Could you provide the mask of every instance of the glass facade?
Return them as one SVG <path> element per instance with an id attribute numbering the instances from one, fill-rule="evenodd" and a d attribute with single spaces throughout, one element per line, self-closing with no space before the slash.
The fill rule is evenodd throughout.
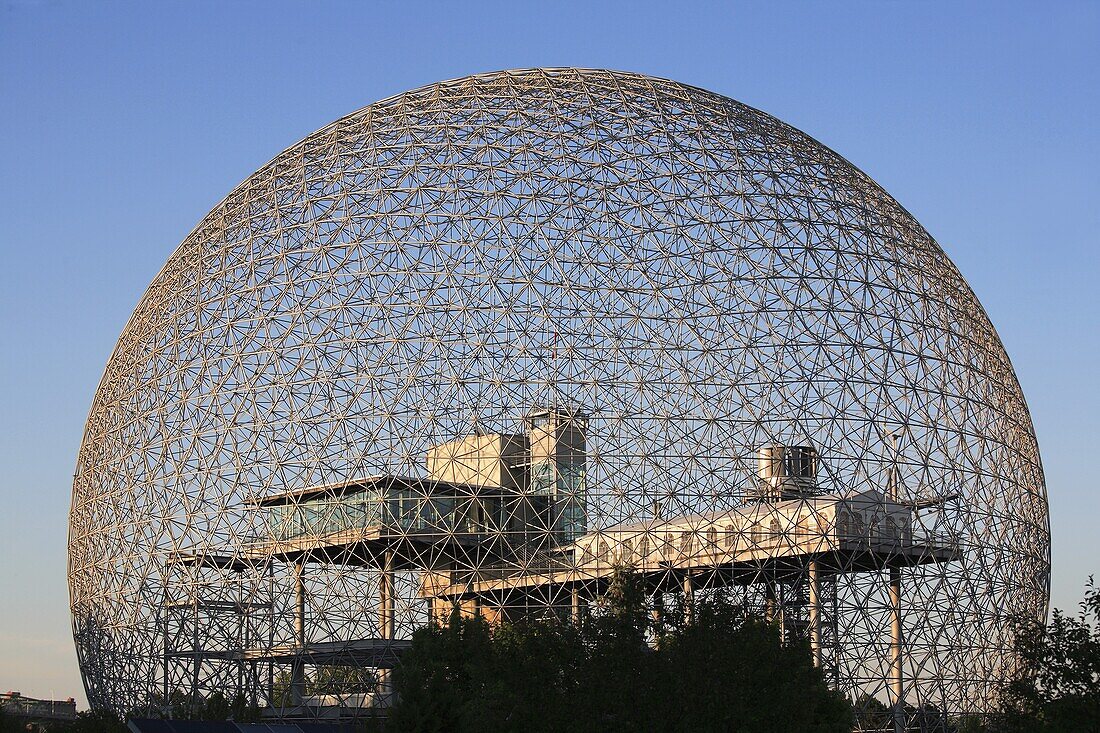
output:
<path id="1" fill-rule="evenodd" d="M 420 533 L 428 535 L 499 534 L 516 546 L 549 548 L 569 544 L 586 532 L 585 419 L 575 414 L 548 409 L 530 414 L 526 421 L 528 433 L 512 440 L 522 451 L 509 453 L 494 447 L 500 435 L 479 436 L 476 443 L 469 438 L 456 439 L 456 457 L 436 457 L 434 471 L 431 451 L 428 460 L 430 476 L 427 480 L 390 477 L 379 482 L 345 486 L 342 490 L 268 506 L 267 529 L 273 539 L 282 541 L 305 537 L 320 537 L 376 527 L 387 533 Z M 440 479 L 439 475 L 485 477 L 495 485 Z M 515 477 L 515 486 L 496 485 L 506 477 Z M 461 471 L 474 465 L 478 471 Z"/>
<path id="2" fill-rule="evenodd" d="M 268 515 L 268 531 L 275 540 L 288 540 L 308 536 L 317 537 L 376 527 L 393 532 L 435 534 L 472 534 L 497 531 L 502 527 L 503 497 L 450 494 L 429 494 L 409 488 L 388 488 L 381 490 L 370 490 L 337 497 L 327 497 L 291 504 L 270 507 Z"/>

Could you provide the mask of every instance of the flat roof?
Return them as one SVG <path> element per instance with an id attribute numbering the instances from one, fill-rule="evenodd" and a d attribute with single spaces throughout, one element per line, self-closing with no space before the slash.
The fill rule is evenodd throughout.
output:
<path id="1" fill-rule="evenodd" d="M 167 563 L 177 565 L 214 568 L 235 571 L 242 571 L 266 562 L 266 558 L 254 557 L 239 549 L 236 553 L 230 555 L 204 552 L 199 547 L 188 550 L 182 550 L 169 553 Z"/>
<path id="2" fill-rule="evenodd" d="M 296 504 L 317 498 L 326 497 L 334 498 L 361 493 L 381 488 L 388 489 L 393 487 L 418 489 L 432 494 L 450 492 L 456 495 L 469 496 L 515 495 L 516 491 L 502 487 L 447 482 L 433 479 L 402 476 L 391 474 L 379 474 L 258 497 L 247 498 L 244 503 L 254 507 L 265 507 Z"/>
<path id="3" fill-rule="evenodd" d="M 761 502 L 753 501 L 729 509 L 675 516 L 667 518 L 652 518 L 635 522 L 610 525 L 600 530 L 593 530 L 588 534 L 646 531 L 673 526 L 711 523 L 733 515 L 748 517 L 763 515 L 768 516 L 804 505 L 823 505 L 844 503 L 849 505 L 862 504 L 879 504 L 913 511 L 913 505 L 900 503 L 892 500 L 876 489 L 868 489 L 861 492 L 845 494 L 827 493 L 773 502 Z"/>
<path id="4" fill-rule="evenodd" d="M 399 477 L 391 475 L 380 474 L 371 476 L 362 477 L 299 489 L 258 497 L 251 497 L 245 500 L 246 504 L 254 506 L 269 506 L 293 504 L 316 497 L 325 496 L 339 497 L 348 494 L 360 493 L 387 482 L 391 483 Z"/>

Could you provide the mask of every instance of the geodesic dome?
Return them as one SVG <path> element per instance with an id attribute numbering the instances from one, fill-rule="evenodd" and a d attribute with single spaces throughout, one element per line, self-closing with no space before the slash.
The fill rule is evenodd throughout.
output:
<path id="1" fill-rule="evenodd" d="M 952 712 L 988 710 L 1000 682 L 1015 669 L 1013 628 L 1046 617 L 1050 537 L 1043 475 L 1031 420 L 1008 357 L 976 297 L 933 238 L 873 181 L 819 142 L 759 111 L 705 90 L 631 73 L 550 68 L 500 72 L 435 84 L 370 105 L 306 137 L 243 182 L 194 229 L 156 277 L 120 337 L 93 402 L 77 464 L 70 525 L 69 574 L 75 640 L 90 704 L 120 712 L 186 695 L 243 694 L 263 705 L 301 710 L 328 702 L 276 689 L 335 665 L 385 670 L 412 630 L 446 607 L 478 608 L 497 617 L 573 613 L 598 597 L 610 566 L 631 566 L 643 574 L 655 606 L 671 592 L 726 593 L 778 620 L 792 638 L 809 635 L 830 680 L 864 706 L 897 703 L 896 669 L 905 705 Z"/>

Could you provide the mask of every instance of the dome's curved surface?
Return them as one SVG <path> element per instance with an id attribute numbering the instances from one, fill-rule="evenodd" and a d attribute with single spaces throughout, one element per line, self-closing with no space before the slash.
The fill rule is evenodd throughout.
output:
<path id="1" fill-rule="evenodd" d="M 408 561 L 388 574 L 392 611 L 379 610 L 383 546 L 360 539 L 356 559 L 310 556 L 302 589 L 306 629 L 295 628 L 294 554 L 280 547 L 292 498 L 257 507 L 257 499 L 324 485 L 345 487 L 317 495 L 337 506 L 353 478 L 400 477 L 414 488 L 478 484 L 438 455 L 464 435 L 519 440 L 521 457 L 505 465 L 534 494 L 535 440 L 522 421 L 541 407 L 585 413 L 579 468 L 582 496 L 548 493 L 535 512 L 561 510 L 553 539 L 515 562 L 527 569 L 582 562 L 578 537 L 624 538 L 620 529 L 769 506 L 758 497 L 757 450 L 767 445 L 812 445 L 818 456 L 816 495 L 892 497 L 909 518 L 896 536 L 925 548 L 923 560 L 880 560 L 869 550 L 827 576 L 822 661 L 844 690 L 890 701 L 890 566 L 902 575 L 905 699 L 951 711 L 984 708 L 1013 663 L 1012 630 L 1018 622 L 1045 618 L 1048 597 L 1049 537 L 1044 479 L 1030 416 L 1007 355 L 975 295 L 932 237 L 868 177 L 814 139 L 752 108 L 701 89 L 630 73 L 563 69 L 499 72 L 435 84 L 373 104 L 308 136 L 244 181 L 195 228 L 158 274 L 119 339 L 92 405 L 76 470 L 70 526 L 69 573 L 75 639 L 90 703 L 120 711 L 186 693 L 255 685 L 262 703 L 293 663 L 267 652 L 305 636 L 308 643 L 406 637 L 429 616 L 428 576 Z M 793 634 L 805 632 L 805 582 L 757 558 L 755 579 L 723 574 L 725 556 L 693 576 L 699 593 L 719 586 L 751 603 L 785 607 Z M 460 543 L 430 561 L 469 586 L 502 557 Z M 768 541 L 745 524 L 697 527 L 700 546 L 725 547 L 724 526 L 763 549 Z M 511 596 L 516 607 L 555 607 L 561 585 Z M 690 552 L 667 543 L 662 567 L 679 583 L 674 558 Z M 405 523 L 402 547 L 428 547 Z"/>

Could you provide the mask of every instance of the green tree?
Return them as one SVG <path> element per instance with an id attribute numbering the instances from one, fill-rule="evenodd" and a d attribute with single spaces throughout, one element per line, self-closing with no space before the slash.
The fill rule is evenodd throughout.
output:
<path id="1" fill-rule="evenodd" d="M 477 688 L 482 703 L 472 706 L 471 715 L 474 730 L 509 730 L 552 731 L 567 728 L 571 718 L 567 711 L 577 688 L 577 667 L 582 655 L 580 639 L 573 627 L 553 619 L 541 621 L 521 621 L 514 624 L 506 624 L 494 629 L 490 654 L 485 659 L 487 667 L 478 673 L 482 681 Z"/>
<path id="2" fill-rule="evenodd" d="M 670 638 L 662 654 L 670 668 L 664 676 L 680 709 L 664 729 L 686 731 L 742 731 L 746 733 L 767 733 L 773 731 L 812 731 L 816 733 L 841 733 L 852 729 L 852 713 L 846 698 L 828 688 L 820 669 L 814 667 L 808 644 L 782 644 L 778 627 L 745 615 L 737 606 L 720 600 L 697 603 L 691 622 Z"/>
<path id="3" fill-rule="evenodd" d="M 647 636 L 657 641 L 659 630 L 647 610 L 645 594 L 639 578 L 629 570 L 620 568 L 613 573 L 607 592 L 595 605 L 595 613 L 588 615 L 576 630 L 579 645 L 578 658 L 573 670 L 573 685 L 563 713 L 571 728 L 580 732 L 591 731 L 634 731 L 651 729 L 664 706 L 663 700 L 667 691 L 663 683 L 664 666 L 660 663 L 655 646 L 647 643 Z"/>
<path id="4" fill-rule="evenodd" d="M 219 692 L 213 692 L 203 703 L 202 708 L 197 717 L 203 720 L 212 721 L 224 721 L 228 719 L 230 714 L 230 703 L 223 693 Z"/>
<path id="5" fill-rule="evenodd" d="M 255 702 L 250 700 L 242 693 L 238 693 L 234 697 L 230 704 L 230 713 L 229 717 L 232 721 L 249 723 L 261 721 L 262 712 L 259 706 Z"/>
<path id="6" fill-rule="evenodd" d="M 122 719 L 110 712 L 89 710 L 78 713 L 76 720 L 70 723 L 62 729 L 68 733 L 128 733 L 128 729 Z"/>
<path id="7" fill-rule="evenodd" d="M 1049 624 L 1026 628 L 1017 634 L 1017 649 L 1023 662 L 1022 675 L 1009 684 L 1003 696 L 1005 711 L 994 723 L 994 730 L 1017 731 L 1042 731 L 1050 733 L 1100 731 L 1100 590 L 1090 576 L 1076 617 L 1055 609 Z"/>
<path id="8" fill-rule="evenodd" d="M 482 617 L 462 618 L 456 611 L 445 626 L 431 626 L 417 631 L 393 678 L 400 699 L 390 713 L 389 731 L 574 731 L 578 733 L 628 731 L 810 731 L 822 733 L 851 730 L 851 710 L 844 698 L 829 690 L 819 670 L 813 667 L 807 646 L 782 646 L 777 628 L 745 616 L 736 606 L 721 600 L 703 601 L 687 615 L 682 599 L 667 608 L 669 619 L 658 629 L 645 604 L 645 596 L 638 577 L 624 571 L 616 573 L 593 615 L 575 626 L 555 617 L 490 626 Z"/>
<path id="9" fill-rule="evenodd" d="M 318 668 L 306 683 L 306 695 L 342 695 L 374 692 L 377 685 L 377 678 L 373 671 L 365 668 L 346 665 L 331 665 Z"/>
<path id="10" fill-rule="evenodd" d="M 479 716 L 475 706 L 482 703 L 484 686 L 490 685 L 492 644 L 490 626 L 481 616 L 463 617 L 456 608 L 445 626 L 431 625 L 417 630 L 413 635 L 411 648 L 404 653 L 401 662 L 394 671 L 394 684 L 401 698 L 390 712 L 389 728 L 400 731 L 466 731 Z"/>

